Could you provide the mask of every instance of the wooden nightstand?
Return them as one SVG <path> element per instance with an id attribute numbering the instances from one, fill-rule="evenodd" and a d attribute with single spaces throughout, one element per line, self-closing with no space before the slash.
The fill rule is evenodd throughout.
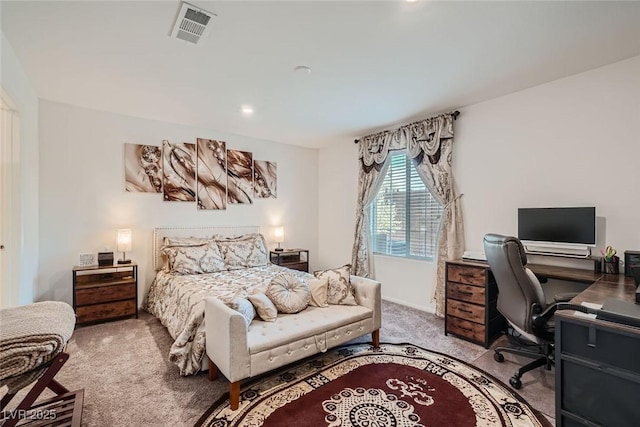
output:
<path id="1" fill-rule="evenodd" d="M 137 289 L 138 275 L 136 262 L 122 265 L 81 267 L 73 267 L 73 306 L 77 316 L 77 324 L 111 320 L 134 315 L 138 318 L 138 306 Z"/>
<path id="2" fill-rule="evenodd" d="M 282 251 L 270 251 L 270 259 L 272 263 L 278 265 L 292 269 L 308 272 L 309 270 L 309 250 L 303 249 L 286 249 Z"/>

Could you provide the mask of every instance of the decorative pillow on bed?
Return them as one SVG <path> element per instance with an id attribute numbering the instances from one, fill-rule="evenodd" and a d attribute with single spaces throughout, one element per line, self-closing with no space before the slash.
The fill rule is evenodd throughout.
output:
<path id="1" fill-rule="evenodd" d="M 240 297 L 236 297 L 230 302 L 226 303 L 227 306 L 234 310 L 238 311 L 243 317 L 245 321 L 248 328 L 255 316 L 256 316 L 256 312 L 253 305 L 247 298 Z"/>
<path id="2" fill-rule="evenodd" d="M 213 238 L 201 237 L 167 237 L 169 236 L 163 238 L 163 246 L 198 246 L 213 241 Z"/>
<path id="3" fill-rule="evenodd" d="M 276 307 L 272 301 L 263 293 L 255 293 L 248 296 L 247 298 L 253 305 L 256 310 L 258 315 L 263 321 L 272 322 L 276 320 L 278 311 Z"/>
<path id="4" fill-rule="evenodd" d="M 351 265 L 348 264 L 339 268 L 317 271 L 314 272 L 314 276 L 318 278 L 328 278 L 328 304 L 339 305 L 358 305 L 353 288 L 350 282 L 350 269 Z"/>
<path id="5" fill-rule="evenodd" d="M 263 266 L 269 263 L 265 240 L 262 234 L 248 234 L 232 238 L 216 237 L 216 241 L 219 249 L 223 257 L 226 268 L 230 270 L 253 267 Z"/>
<path id="6" fill-rule="evenodd" d="M 266 295 L 275 305 L 279 312 L 286 313 L 296 313 L 305 309 L 309 304 L 311 297 L 309 286 L 290 273 L 285 273 L 280 274 L 273 278 L 266 291 Z"/>
<path id="7" fill-rule="evenodd" d="M 309 287 L 310 291 L 311 298 L 309 304 L 310 305 L 318 307 L 328 307 L 328 280 L 327 276 L 322 278 L 313 278 L 306 280 Z"/>
<path id="8" fill-rule="evenodd" d="M 196 246 L 163 246 L 162 253 L 167 257 L 167 269 L 171 272 L 181 274 L 199 274 L 216 272 L 225 270 L 225 264 L 219 249 L 214 242 L 201 244 Z"/>

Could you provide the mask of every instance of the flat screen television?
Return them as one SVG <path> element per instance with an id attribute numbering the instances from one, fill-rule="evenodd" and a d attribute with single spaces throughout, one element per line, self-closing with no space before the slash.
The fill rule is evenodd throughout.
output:
<path id="1" fill-rule="evenodd" d="M 596 216 L 595 207 L 556 207 L 552 208 L 518 208 L 518 239 L 525 241 L 592 246 L 596 246 Z"/>

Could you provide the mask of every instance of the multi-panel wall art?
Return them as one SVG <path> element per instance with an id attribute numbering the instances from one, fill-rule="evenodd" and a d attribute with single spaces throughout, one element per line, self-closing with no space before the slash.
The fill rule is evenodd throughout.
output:
<path id="1" fill-rule="evenodd" d="M 227 164 L 226 143 L 221 141 L 197 138 L 197 200 L 199 209 L 208 210 L 217 210 L 226 209 L 227 199 Z"/>
<path id="2" fill-rule="evenodd" d="M 164 140 L 161 147 L 125 143 L 125 188 L 127 192 L 142 192 L 163 193 L 165 201 L 195 202 L 199 210 L 225 210 L 228 204 L 252 204 L 254 199 L 277 198 L 277 169 L 276 162 L 261 160 L 254 160 L 251 152 L 228 149 L 225 141 L 198 138 L 196 144 L 184 142 L 176 143 Z"/>
<path id="3" fill-rule="evenodd" d="M 172 143 L 165 140 L 163 143 L 163 192 L 165 201 L 195 201 L 196 161 L 196 145 L 192 143 Z"/>
<path id="4" fill-rule="evenodd" d="M 255 198 L 276 198 L 277 194 L 277 167 L 276 162 L 258 160 L 254 160 L 254 194 Z"/>
<path id="5" fill-rule="evenodd" d="M 125 174 L 125 190 L 128 192 L 139 192 L 158 193 L 162 192 L 161 161 L 161 151 L 160 147 L 156 146 L 125 143 L 124 148 Z"/>
<path id="6" fill-rule="evenodd" d="M 228 191 L 228 202 L 232 204 L 252 203 L 253 166 L 252 153 L 244 151 L 232 150 L 227 150 L 227 157 Z"/>

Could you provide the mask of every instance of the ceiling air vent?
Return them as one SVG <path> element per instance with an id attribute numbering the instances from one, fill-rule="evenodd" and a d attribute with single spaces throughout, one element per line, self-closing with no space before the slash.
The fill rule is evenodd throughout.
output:
<path id="1" fill-rule="evenodd" d="M 197 44 L 199 40 L 205 36 L 208 30 L 211 19 L 217 15 L 194 6 L 183 1 L 170 37 L 181 39 L 196 44 Z"/>

